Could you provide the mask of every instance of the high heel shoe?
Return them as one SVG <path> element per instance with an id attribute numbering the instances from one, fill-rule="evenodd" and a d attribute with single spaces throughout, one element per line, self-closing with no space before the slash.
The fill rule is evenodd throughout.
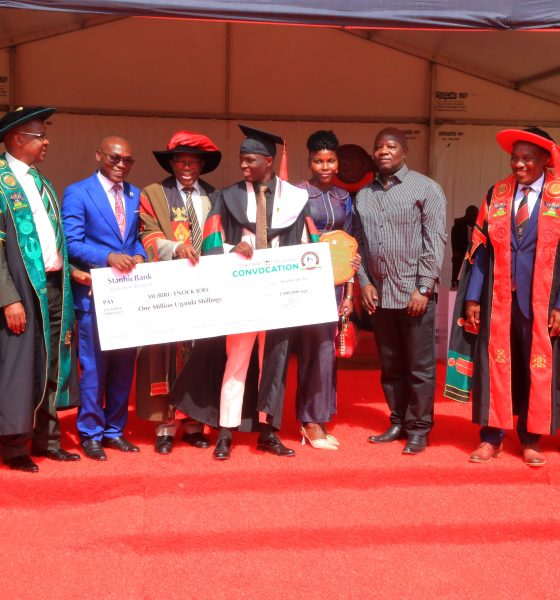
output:
<path id="1" fill-rule="evenodd" d="M 338 450 L 338 446 L 328 440 L 328 438 L 311 439 L 308 434 L 303 425 L 299 430 L 302 435 L 302 445 L 305 445 L 306 441 L 315 449 L 330 450 Z"/>
<path id="2" fill-rule="evenodd" d="M 333 435 L 328 433 L 325 424 L 321 424 L 322 429 L 325 434 L 327 440 L 338 447 L 340 446 L 340 443 L 338 439 Z"/>

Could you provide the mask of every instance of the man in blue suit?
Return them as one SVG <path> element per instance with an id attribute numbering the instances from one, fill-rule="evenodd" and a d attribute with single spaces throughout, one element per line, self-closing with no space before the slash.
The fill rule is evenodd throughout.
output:
<path id="1" fill-rule="evenodd" d="M 90 177 L 68 187 L 63 196 L 62 213 L 69 258 L 73 265 L 84 271 L 100 267 L 112 267 L 124 273 L 131 272 L 137 263 L 144 262 L 146 256 L 138 235 L 139 215 L 139 190 L 125 181 L 134 163 L 130 143 L 123 138 L 112 136 L 102 140 L 96 154 L 99 170 Z M 103 446 L 126 452 L 136 452 L 140 449 L 122 437 L 128 414 L 128 399 L 132 382 L 136 353 L 136 348 L 101 352 L 99 341 L 93 299 L 89 286 L 73 283 L 74 301 L 78 323 L 79 343 L 79 357 L 82 374 L 80 382 L 82 405 L 78 413 L 77 426 L 85 456 L 97 460 L 107 460 Z"/>
<path id="2" fill-rule="evenodd" d="M 480 445 L 470 456 L 470 462 L 487 462 L 502 452 L 504 430 L 513 428 L 513 413 L 518 414 L 517 431 L 521 443 L 524 463 L 532 467 L 543 466 L 547 460 L 538 447 L 541 434 L 556 433 L 560 416 L 558 380 L 557 341 L 560 327 L 560 179 L 548 172 L 548 167 L 558 168 L 559 149 L 547 133 L 537 127 L 524 130 L 508 130 L 497 133 L 498 144 L 510 154 L 512 174 L 491 188 L 483 202 L 474 230 L 468 258 L 472 264 L 465 295 L 465 327 L 478 332 L 472 364 L 466 361 L 456 369 L 473 372 L 473 421 L 481 425 Z M 463 358 L 454 357 L 449 364 L 460 363 Z"/>

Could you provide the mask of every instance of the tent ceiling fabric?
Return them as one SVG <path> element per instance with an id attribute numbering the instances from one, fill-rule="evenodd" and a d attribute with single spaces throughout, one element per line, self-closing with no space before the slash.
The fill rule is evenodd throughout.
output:
<path id="1" fill-rule="evenodd" d="M 471 0 L 467 3 L 463 0 L 392 0 L 283 0 L 279 1 L 267 0 L 237 2 L 233 0 L 104 0 L 0 0 L 0 7 L 10 8 L 114 14 L 124 16 L 151 16 L 299 24 L 376 28 L 449 29 L 543 29 L 558 28 L 560 23 L 560 9 L 557 0 L 526 0 L 522 2 L 514 0 Z"/>
<path id="2" fill-rule="evenodd" d="M 482 78 L 560 104 L 560 65 L 557 58 L 560 41 L 560 31 L 539 32 L 535 31 L 469 31 L 383 30 L 342 28 L 347 32 L 369 40 L 451 68 L 457 69 Z M 70 10 L 70 6 L 85 5 L 109 8 L 114 5 L 131 4 L 120 2 L 89 3 L 83 2 L 64 3 L 60 2 L 8 2 L 0 0 L 0 45 L 1 49 L 97 26 L 128 17 L 116 13 L 104 15 L 80 12 L 67 12 L 2 8 L 6 5 L 35 5 L 40 8 L 64 5 Z M 228 7 L 237 3 L 227 1 Z M 348 6 L 359 3 L 349 1 Z M 538 2 L 541 7 L 548 3 Z M 336 2 L 331 0 L 330 4 L 334 6 Z M 143 2 L 135 2 L 136 7 Z M 329 4 L 322 0 L 323 5 Z"/>
<path id="3" fill-rule="evenodd" d="M 440 64 L 449 66 L 518 90 L 536 94 L 556 102 L 560 101 L 560 66 L 558 60 L 558 45 L 560 41 L 560 32 L 549 32 L 545 35 L 536 31 L 398 31 L 363 32 L 355 31 L 357 35 L 366 36 L 372 41 L 398 49 L 429 60 L 434 60 Z"/>

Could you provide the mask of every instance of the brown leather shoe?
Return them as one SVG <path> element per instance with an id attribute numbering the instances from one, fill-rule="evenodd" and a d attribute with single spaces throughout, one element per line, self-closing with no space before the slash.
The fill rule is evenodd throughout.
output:
<path id="1" fill-rule="evenodd" d="M 488 442 L 482 442 L 476 450 L 472 452 L 469 458 L 469 461 L 475 463 L 481 463 L 490 461 L 493 458 L 498 456 L 502 453 L 503 449 L 503 444 L 495 445 Z"/>
<path id="2" fill-rule="evenodd" d="M 523 457 L 523 461 L 529 466 L 533 467 L 537 467 L 544 466 L 547 461 L 544 455 L 540 451 L 538 446 L 523 446 L 523 450 L 522 453 Z"/>

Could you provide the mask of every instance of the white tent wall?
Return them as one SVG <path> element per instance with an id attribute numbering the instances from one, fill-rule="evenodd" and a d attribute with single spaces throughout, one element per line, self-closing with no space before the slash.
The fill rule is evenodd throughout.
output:
<path id="1" fill-rule="evenodd" d="M 560 123 L 560 108 L 558 104 L 537 98 L 445 67 L 437 67 L 437 91 L 462 93 L 467 95 L 462 99 L 445 101 L 436 97 L 436 118 L 451 120 L 468 120 L 472 122 L 481 121 L 497 124 L 501 122 L 532 121 L 540 123 L 551 122 Z M 454 103 L 457 108 L 453 110 Z"/>
<path id="2" fill-rule="evenodd" d="M 164 149 L 167 140 L 173 132 L 186 126 L 192 127 L 209 135 L 222 150 L 223 158 L 219 170 L 204 177 L 217 188 L 239 179 L 238 152 L 243 137 L 237 126 L 238 121 L 212 120 L 197 120 L 149 117 L 129 117 L 55 114 L 49 121 L 49 139 L 51 143 L 43 169 L 49 176 L 60 192 L 70 183 L 87 176 L 95 169 L 95 151 L 102 136 L 115 133 L 129 139 L 133 147 L 136 162 L 129 180 L 140 186 L 162 179 L 165 174 L 152 155 L 152 149 Z M 427 155 L 428 133 L 427 127 L 410 124 L 382 123 L 378 124 L 345 123 L 334 126 L 341 143 L 357 143 L 370 150 L 375 133 L 381 128 L 390 125 L 401 127 L 407 131 L 410 145 L 409 163 L 412 168 L 425 172 L 427 168 Z M 245 120 L 244 123 L 282 134 L 287 140 L 290 180 L 296 182 L 308 177 L 306 141 L 309 134 L 321 128 L 332 127 L 333 123 L 315 122 L 299 122 L 257 121 Z"/>
<path id="3" fill-rule="evenodd" d="M 291 179 L 296 182 L 307 176 L 306 137 L 317 128 L 333 128 L 342 143 L 358 143 L 370 151 L 375 133 L 388 122 L 407 130 L 410 140 L 409 166 L 427 174 L 432 150 L 432 176 L 442 184 L 449 199 L 448 225 L 471 203 L 478 203 L 489 185 L 508 172 L 507 157 L 496 145 L 494 134 L 501 127 L 532 123 L 551 127 L 560 124 L 558 105 L 438 64 L 432 80 L 429 56 L 413 56 L 409 47 L 405 52 L 330 28 L 225 23 L 139 18 L 127 18 L 14 46 L 11 62 L 7 49 L 0 51 L 0 103 L 52 105 L 59 108 L 50 132 L 52 143 L 44 168 L 61 193 L 67 184 L 87 175 L 95 168 L 94 151 L 101 136 L 117 133 L 131 139 L 138 160 L 130 178 L 141 186 L 164 176 L 150 152 L 162 148 L 173 131 L 183 127 L 209 134 L 225 155 L 219 170 L 207 178 L 218 187 L 238 179 L 237 153 L 241 136 L 236 124 L 243 121 L 286 136 Z M 450 278 L 450 259 L 447 255 L 442 280 L 447 283 Z M 425 32 L 414 32 L 415 40 Z"/>
<path id="4" fill-rule="evenodd" d="M 298 181 L 307 175 L 306 137 L 316 128 L 334 128 L 342 143 L 358 143 L 370 151 L 374 135 L 386 120 L 408 129 L 413 137 L 412 165 L 424 172 L 427 168 L 427 137 L 425 124 L 429 101 L 428 62 L 330 29 L 212 23 L 149 19 L 127 19 L 19 46 L 16 51 L 15 104 L 58 106 L 59 112 L 52 120 L 52 143 L 45 167 L 59 189 L 90 172 L 94 166 L 93 153 L 101 136 L 116 132 L 132 139 L 138 161 L 132 176 L 140 185 L 161 177 L 162 173 L 151 155 L 151 149 L 162 149 L 173 131 L 182 127 L 207 133 L 222 149 L 224 156 L 221 168 L 208 179 L 219 187 L 238 178 L 237 154 L 241 135 L 235 124 L 259 118 L 254 124 L 285 135 L 288 145 L 291 178 Z M 393 79 L 391 93 L 379 93 L 382 80 Z M 398 60 L 400 76 L 394 77 L 390 72 Z"/>

